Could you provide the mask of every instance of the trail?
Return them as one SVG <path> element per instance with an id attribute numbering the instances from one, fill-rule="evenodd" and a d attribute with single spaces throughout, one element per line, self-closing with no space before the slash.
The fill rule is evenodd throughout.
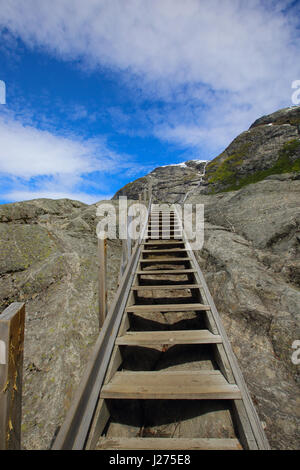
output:
<path id="1" fill-rule="evenodd" d="M 206 167 L 210 160 L 206 161 L 203 169 L 203 173 L 201 175 L 200 173 L 200 178 L 198 183 L 196 187 L 193 187 L 189 190 L 188 190 L 184 196 L 183 200 L 182 201 L 182 205 L 186 200 L 187 198 L 190 194 L 191 193 L 201 186 L 202 181 L 203 183 L 203 178 L 205 177 L 206 171 Z"/>

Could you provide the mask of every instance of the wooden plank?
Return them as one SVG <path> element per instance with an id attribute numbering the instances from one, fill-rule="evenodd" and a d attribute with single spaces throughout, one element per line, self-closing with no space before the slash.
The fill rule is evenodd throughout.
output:
<path id="1" fill-rule="evenodd" d="M 144 285 L 132 286 L 132 290 L 151 290 L 155 289 L 162 290 L 166 290 L 185 289 L 199 289 L 201 286 L 197 284 L 181 284 L 183 285 L 177 284 L 173 284 L 175 285 Z"/>
<path id="2" fill-rule="evenodd" d="M 197 271 L 194 269 L 190 269 L 172 270 L 162 270 L 156 269 L 158 270 L 148 270 L 150 271 L 140 270 L 136 271 L 136 274 L 143 275 L 150 275 L 169 274 L 174 274 L 174 275 L 190 273 L 194 273 Z"/>
<path id="3" fill-rule="evenodd" d="M 243 400 L 233 400 L 232 406 L 234 419 L 240 441 L 242 444 L 244 449 L 251 450 L 258 450 L 258 446 L 255 439 L 245 407 Z"/>
<path id="4" fill-rule="evenodd" d="M 160 262 L 164 263 L 162 262 L 186 261 L 190 261 L 190 258 L 188 257 L 169 257 L 171 258 L 165 257 L 160 257 L 156 259 L 140 259 L 139 262 L 144 264 L 147 263 Z"/>
<path id="5" fill-rule="evenodd" d="M 206 344 L 221 343 L 222 341 L 221 336 L 213 334 L 207 330 L 187 330 L 177 331 L 179 330 L 172 331 L 152 331 L 132 332 L 128 332 L 124 335 L 117 338 L 116 343 L 118 345 L 153 345 L 176 344 Z"/>
<path id="6" fill-rule="evenodd" d="M 165 241 L 174 240 L 179 240 L 181 243 L 182 239 L 182 232 L 178 233 L 180 234 L 172 234 L 172 237 L 166 238 L 162 238 L 162 236 L 158 234 L 154 236 L 155 235 L 150 236 L 147 235 L 143 238 L 146 240 L 153 240 L 154 242 L 155 238 L 158 242 L 159 240 L 163 243 L 165 239 Z"/>
<path id="7" fill-rule="evenodd" d="M 149 254 L 156 253 L 173 253 L 182 252 L 186 252 L 186 249 L 184 248 L 172 248 L 174 249 L 164 248 L 166 249 L 161 249 L 147 250 L 143 249 L 142 252 L 143 253 Z"/>
<path id="8" fill-rule="evenodd" d="M 162 230 L 175 229 L 175 226 L 178 231 L 180 228 L 179 224 L 171 223 L 173 224 L 164 224 L 158 223 L 160 224 L 149 223 L 148 225 L 148 229 L 157 230 Z"/>
<path id="9" fill-rule="evenodd" d="M 162 226 L 161 224 L 156 226 L 152 225 L 153 226 L 149 225 L 148 227 L 148 231 L 149 233 L 154 232 L 152 233 L 161 232 L 168 232 L 166 233 L 173 232 L 181 232 L 181 228 L 176 225 L 175 227 L 172 223 L 172 225 L 166 225 Z"/>
<path id="10" fill-rule="evenodd" d="M 199 371 L 171 371 L 166 372 L 162 371 L 140 372 L 127 371 L 117 372 L 109 383 L 104 385 L 100 393 L 100 398 L 113 399 L 204 399 L 208 400 L 213 399 L 238 399 L 242 397 L 237 386 L 228 383 L 220 371 L 214 370 L 201 370 Z"/>
<path id="11" fill-rule="evenodd" d="M 22 404 L 22 387 L 23 365 L 24 332 L 25 314 L 25 303 L 14 302 L 0 315 L 0 450 L 19 450 L 21 447 L 21 426 Z"/>
<path id="12" fill-rule="evenodd" d="M 145 246 L 154 245 L 184 245 L 184 242 L 181 240 L 176 241 L 176 240 L 161 240 L 153 241 L 155 240 L 150 240 L 146 242 L 144 242 L 141 244 Z"/>
<path id="13" fill-rule="evenodd" d="M 148 305 L 134 305 L 126 308 L 127 312 L 164 312 L 191 311 L 206 310 L 210 310 L 210 306 L 198 303 L 193 303 L 189 304 L 164 304 L 156 305 L 158 304 Z"/>
<path id="14" fill-rule="evenodd" d="M 110 438 L 112 437 L 107 438 L 101 437 L 97 443 L 96 450 L 176 450 L 242 450 L 242 447 L 238 439 L 222 438 L 224 439 L 212 438 Z"/>
<path id="15" fill-rule="evenodd" d="M 104 400 L 100 399 L 97 405 L 91 428 L 85 449 L 88 450 L 93 450 L 95 447 L 99 438 L 101 435 L 110 417 L 110 414 L 107 406 Z"/>

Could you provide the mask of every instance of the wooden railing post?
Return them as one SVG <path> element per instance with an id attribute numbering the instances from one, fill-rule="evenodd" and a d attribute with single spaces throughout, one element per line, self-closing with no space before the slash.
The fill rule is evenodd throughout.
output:
<path id="1" fill-rule="evenodd" d="M 107 311 L 107 239 L 98 238 L 98 249 L 99 271 L 98 289 L 99 291 L 99 328 L 102 328 L 106 315 Z"/>
<path id="2" fill-rule="evenodd" d="M 21 448 L 21 428 L 22 406 L 22 386 L 23 364 L 24 335 L 25 313 L 25 303 L 15 302 L 8 306 L 0 316 L 0 450 L 17 450 Z"/>

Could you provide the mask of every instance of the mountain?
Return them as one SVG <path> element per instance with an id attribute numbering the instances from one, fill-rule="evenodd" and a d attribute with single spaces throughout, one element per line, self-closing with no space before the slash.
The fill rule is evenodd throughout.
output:
<path id="1" fill-rule="evenodd" d="M 299 317 L 300 295 L 300 234 L 299 107 L 285 109 L 259 119 L 246 131 L 236 138 L 219 156 L 209 162 L 191 160 L 182 164 L 159 167 L 147 175 L 120 189 L 111 202 L 117 207 L 119 195 L 126 195 L 135 201 L 151 180 L 155 200 L 165 202 L 182 202 L 204 204 L 205 226 L 205 239 L 203 249 L 195 253 L 202 268 L 260 417 L 264 423 L 266 434 L 273 449 L 297 449 L 297 434 L 299 427 L 299 367 L 292 362 L 293 342 L 300 339 Z M 22 437 L 24 449 L 45 449 L 49 447 L 58 427 L 62 422 L 85 367 L 90 351 L 98 333 L 96 210 L 100 202 L 90 206 L 77 201 L 40 199 L 0 206 L 0 299 L 2 310 L 13 301 L 26 301 L 26 309 Z M 108 240 L 108 285 L 110 302 L 116 289 L 121 255 L 120 241 Z"/>
<path id="2" fill-rule="evenodd" d="M 187 192 L 191 189 L 198 186 L 199 182 L 202 180 L 202 176 L 205 171 L 206 161 L 200 160 L 191 160 L 180 164 L 167 165 L 155 168 L 151 173 L 132 182 L 127 184 L 116 193 L 113 198 L 114 200 L 119 198 L 119 196 L 126 196 L 130 199 L 137 199 L 142 192 L 151 185 L 152 187 L 152 193 L 155 201 L 175 203 L 183 201 Z"/>
<path id="3" fill-rule="evenodd" d="M 300 169 L 300 106 L 283 109 L 255 121 L 250 128 L 236 137 L 222 153 L 207 163 L 192 160 L 178 165 L 170 165 L 157 168 L 147 175 L 128 184 L 119 190 L 112 199 L 116 199 L 121 195 L 126 195 L 130 198 L 137 199 L 139 194 L 151 181 L 155 200 L 164 202 L 179 203 L 183 202 L 186 194 L 211 194 L 239 189 L 249 184 L 264 180 L 267 176 L 289 173 L 298 173 Z"/>

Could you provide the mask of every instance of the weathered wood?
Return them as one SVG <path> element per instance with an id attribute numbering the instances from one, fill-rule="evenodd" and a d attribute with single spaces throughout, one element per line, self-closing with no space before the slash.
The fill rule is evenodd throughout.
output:
<path id="1" fill-rule="evenodd" d="M 0 450 L 17 450 L 21 448 L 21 426 L 22 404 L 22 386 L 23 364 L 24 333 L 25 315 L 25 307 L 24 303 L 15 302 L 5 309 L 0 316 L 0 348 L 1 352 L 0 357 Z"/>
<path id="2" fill-rule="evenodd" d="M 222 438 L 223 439 L 213 438 L 100 438 L 96 446 L 96 450 L 172 450 L 242 450 L 242 447 L 238 439 Z"/>
<path id="3" fill-rule="evenodd" d="M 158 257 L 160 258 L 150 259 L 140 259 L 139 262 L 144 264 L 148 263 L 162 263 L 167 262 L 190 261 L 190 258 L 188 257 Z"/>
<path id="4" fill-rule="evenodd" d="M 105 320 L 107 311 L 107 288 L 106 284 L 107 280 L 107 240 L 98 238 L 98 248 L 99 270 L 99 282 L 98 280 L 99 288 L 99 328 L 101 329 Z"/>
<path id="5" fill-rule="evenodd" d="M 178 290 L 187 289 L 197 289 L 199 290 L 200 285 L 196 284 L 181 284 L 183 285 L 176 284 L 170 285 L 172 284 L 168 285 L 140 285 L 132 286 L 132 290 L 137 290 L 135 291 L 144 290 L 173 290 L 180 289 Z"/>
<path id="6" fill-rule="evenodd" d="M 110 417 L 110 414 L 107 406 L 105 400 L 100 399 L 97 405 L 95 414 L 89 435 L 85 449 L 90 450 L 94 449 Z"/>
<path id="7" fill-rule="evenodd" d="M 142 250 L 142 253 L 150 254 L 161 253 L 175 253 L 180 252 L 178 253 L 185 252 L 186 252 L 186 249 L 182 248 L 176 248 L 172 249 L 164 248 L 166 249 L 162 249 L 146 250 L 147 249 Z"/>
<path id="8" fill-rule="evenodd" d="M 255 439 L 246 410 L 244 405 L 243 400 L 234 400 L 232 404 L 233 414 L 233 418 L 237 428 L 238 434 L 239 439 L 243 446 L 247 450 L 258 450 L 258 446 Z"/>
<path id="9" fill-rule="evenodd" d="M 157 304 L 151 305 L 132 305 L 126 308 L 126 312 L 186 312 L 202 310 L 210 310 L 210 306 L 196 303 L 194 304 L 167 304 L 155 305 Z"/>
<path id="10" fill-rule="evenodd" d="M 175 344 L 206 344 L 221 343 L 223 339 L 218 335 L 214 335 L 207 330 L 187 330 L 177 331 L 179 330 L 172 331 L 153 331 L 131 332 L 127 332 L 124 336 L 119 336 L 116 340 L 116 345 L 162 345 L 166 344 L 170 345 Z"/>
<path id="11" fill-rule="evenodd" d="M 145 242 L 144 242 L 141 244 L 145 246 L 158 245 L 183 245 L 184 247 L 184 242 L 181 240 L 156 240 L 158 241 L 150 240 L 150 239 Z"/>
<path id="12" fill-rule="evenodd" d="M 195 273 L 196 271 L 195 269 L 191 269 L 171 270 L 162 270 L 158 269 L 156 270 L 140 270 L 136 271 L 136 274 L 143 275 L 154 275 L 167 274 L 174 275 L 191 273 Z"/>
<path id="13" fill-rule="evenodd" d="M 109 365 L 106 373 L 104 383 L 108 383 L 111 379 L 122 363 L 122 357 L 120 352 L 120 348 L 116 345 L 113 350 Z"/>
<path id="14" fill-rule="evenodd" d="M 209 400 L 214 399 L 238 399 L 242 397 L 238 388 L 235 384 L 229 384 L 221 373 L 216 370 L 207 370 L 193 371 L 176 371 L 166 372 L 162 371 L 140 372 L 124 371 L 115 373 L 115 374 L 109 383 L 104 385 L 100 394 L 101 398 L 114 399 L 205 399 Z"/>

